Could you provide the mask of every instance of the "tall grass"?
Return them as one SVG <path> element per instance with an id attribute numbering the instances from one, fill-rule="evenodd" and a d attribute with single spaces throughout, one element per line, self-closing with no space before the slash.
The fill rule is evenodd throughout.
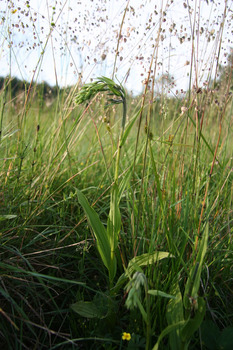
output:
<path id="1" fill-rule="evenodd" d="M 124 90 L 125 80 L 119 83 L 115 74 L 125 60 L 122 39 L 127 37 L 124 28 L 128 13 L 134 18 L 135 12 L 128 2 L 124 7 L 119 25 L 111 80 L 103 77 L 84 86 L 81 77 L 76 84 L 66 89 L 58 86 L 46 97 L 46 85 L 37 85 L 38 70 L 57 26 L 54 8 L 49 27 L 48 36 L 32 76 L 31 82 L 15 94 L 11 75 L 5 79 L 0 91 L 0 163 L 0 239 L 1 243 L 0 260 L 1 283 L 0 288 L 0 336 L 2 349 L 173 349 L 232 349 L 232 333 L 232 248 L 233 199 L 232 174 L 232 53 L 227 56 L 225 67 L 221 61 L 221 48 L 224 44 L 224 28 L 229 29 L 230 4 L 226 1 L 216 32 L 211 31 L 211 24 L 203 26 L 197 0 L 193 5 L 193 11 L 184 3 L 189 15 L 189 35 L 182 36 L 174 27 L 164 27 L 172 10 L 172 2 L 160 4 L 144 31 L 146 39 L 151 28 L 157 28 L 149 61 L 142 60 L 146 70 L 143 92 L 136 97 Z M 189 39 L 191 44 L 189 68 L 190 84 L 186 92 L 178 93 L 169 72 L 156 79 L 160 66 L 160 50 L 168 31 L 182 42 Z M 22 13 L 11 3 L 2 25 L 9 29 L 16 13 L 24 19 L 26 9 Z M 211 69 L 204 72 L 198 67 L 210 40 L 214 42 L 208 63 Z M 86 88 L 97 87 L 102 87 L 85 99 L 79 99 Z M 11 44 L 9 48 L 11 60 L 15 47 Z M 200 37 L 204 29 L 207 39 L 202 41 Z M 157 18 L 152 27 L 153 16 Z M 209 8 L 215 5 L 209 1 Z M 122 101 L 124 106 L 122 120 Z"/>

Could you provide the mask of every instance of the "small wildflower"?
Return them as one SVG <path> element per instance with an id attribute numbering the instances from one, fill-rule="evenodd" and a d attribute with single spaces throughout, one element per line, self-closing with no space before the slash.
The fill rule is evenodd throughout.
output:
<path id="1" fill-rule="evenodd" d="M 129 333 L 123 332 L 122 336 L 122 340 L 125 340 L 130 341 L 131 339 L 131 334 Z"/>

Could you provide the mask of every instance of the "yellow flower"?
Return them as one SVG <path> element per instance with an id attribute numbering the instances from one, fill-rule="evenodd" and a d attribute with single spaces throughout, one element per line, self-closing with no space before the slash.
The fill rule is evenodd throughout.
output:
<path id="1" fill-rule="evenodd" d="M 123 332 L 122 337 L 123 341 L 124 340 L 130 341 L 131 337 L 131 334 L 129 333 Z"/>

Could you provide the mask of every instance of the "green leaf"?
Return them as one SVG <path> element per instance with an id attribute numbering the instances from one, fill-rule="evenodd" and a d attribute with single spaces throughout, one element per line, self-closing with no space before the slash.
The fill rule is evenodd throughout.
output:
<path id="1" fill-rule="evenodd" d="M 160 260 L 164 259 L 168 257 L 173 257 L 170 253 L 164 252 L 156 252 L 152 253 L 147 253 L 140 256 L 135 257 L 131 259 L 125 271 L 119 278 L 117 282 L 113 288 L 111 289 L 112 294 L 117 294 L 121 288 L 123 288 L 124 284 L 126 284 L 130 276 L 136 271 L 140 271 L 140 267 L 142 266 L 146 266 L 149 264 L 155 263 Z"/>
<path id="2" fill-rule="evenodd" d="M 170 300 L 167 306 L 166 317 L 169 326 L 176 324 L 182 324 L 184 321 L 183 307 L 182 296 L 178 283 L 177 283 L 172 286 L 171 291 L 175 296 L 175 299 Z M 180 336 L 181 326 L 177 326 L 176 328 L 169 333 L 169 339 L 170 349 L 173 350 L 180 350 L 182 346 L 181 345 L 181 340 Z"/>
<path id="3" fill-rule="evenodd" d="M 83 209 L 87 217 L 89 223 L 94 233 L 97 243 L 97 248 L 104 264 L 108 270 L 109 271 L 111 271 L 111 249 L 109 239 L 106 230 L 103 225 L 99 218 L 98 214 L 95 211 L 89 204 L 85 196 L 81 191 L 77 190 L 77 193 L 79 202 Z"/>
<path id="4" fill-rule="evenodd" d="M 121 148 L 124 144 L 133 126 L 139 115 L 141 110 L 139 110 L 133 118 L 132 120 L 127 127 L 126 130 L 125 130 L 120 142 L 120 146 Z"/>
<path id="5" fill-rule="evenodd" d="M 134 293 L 134 297 L 136 304 L 139 309 L 144 320 L 147 325 L 148 320 L 148 316 L 137 294 L 138 293 Z"/>
<path id="6" fill-rule="evenodd" d="M 204 136 L 202 131 L 200 131 L 200 136 L 203 140 L 205 144 L 213 156 L 214 156 L 214 151 L 211 147 L 210 144 L 209 144 Z M 196 123 L 192 117 L 191 116 L 189 112 L 188 115 L 188 116 L 191 121 L 195 127 L 196 129 Z M 219 165 L 222 167 L 221 163 L 220 163 L 218 158 Z"/>
<path id="7" fill-rule="evenodd" d="M 152 350 L 157 350 L 159 349 L 159 345 L 162 339 L 167 335 L 173 331 L 175 331 L 177 329 L 181 328 L 185 323 L 185 321 L 180 321 L 180 322 L 170 325 L 163 330 L 159 336 L 157 343 L 155 345 Z"/>
<path id="8" fill-rule="evenodd" d="M 219 349 L 218 344 L 218 342 L 220 338 L 220 331 L 216 324 L 212 321 L 211 320 L 207 320 L 203 322 L 201 326 L 201 335 L 202 341 L 206 348 L 210 350 L 217 350 Z"/>
<path id="9" fill-rule="evenodd" d="M 226 327 L 221 333 L 221 335 L 218 342 L 219 346 L 219 349 L 228 350 L 232 350 L 233 344 L 233 328 L 231 327 Z"/>
<path id="10" fill-rule="evenodd" d="M 107 84 L 109 90 L 112 91 L 113 94 L 117 96 L 122 96 L 120 97 L 125 98 L 125 92 L 123 88 L 119 85 L 115 83 L 112 79 L 102 76 L 97 78 L 97 81 L 104 82 L 106 84 Z"/>
<path id="11" fill-rule="evenodd" d="M 125 272 L 126 274 L 131 275 L 135 270 L 134 265 L 140 266 L 145 266 L 153 264 L 161 260 L 169 257 L 173 257 L 170 253 L 166 252 L 159 252 L 157 251 L 153 253 L 146 253 L 139 256 L 137 256 L 132 259 L 131 259 Z"/>
<path id="12" fill-rule="evenodd" d="M 225 328 L 221 333 L 217 325 L 211 320 L 207 320 L 202 323 L 201 328 L 201 336 L 203 344 L 208 350 L 232 350 L 233 344 L 233 327 L 229 327 Z"/>
<path id="13" fill-rule="evenodd" d="M 189 341 L 195 331 L 200 327 L 202 322 L 205 315 L 206 309 L 206 305 L 205 301 L 202 297 L 198 297 L 196 303 L 198 304 L 194 307 L 195 309 L 195 314 L 193 318 L 188 319 L 188 320 L 181 332 L 181 337 L 183 341 L 185 343 Z"/>
<path id="14" fill-rule="evenodd" d="M 120 92 L 118 88 L 117 90 L 117 86 L 113 85 L 109 85 L 109 89 L 113 92 L 113 94 L 117 96 L 121 96 L 121 92 Z"/>
<path id="15" fill-rule="evenodd" d="M 164 202 L 162 192 L 161 190 L 162 186 L 161 187 L 159 176 L 157 170 L 156 164 L 154 158 L 152 149 L 151 145 L 151 141 L 149 139 L 149 147 L 151 159 L 152 166 L 156 182 L 158 195 L 159 199 L 160 206 L 162 211 L 162 215 L 164 216 Z"/>
<path id="16" fill-rule="evenodd" d="M 4 269 L 6 271 L 12 271 L 16 274 L 15 275 L 17 274 L 21 276 L 23 274 L 31 276 L 38 278 L 38 280 L 40 280 L 44 279 L 50 281 L 56 281 L 61 283 L 72 284 L 87 288 L 89 290 L 94 291 L 93 289 L 87 286 L 86 285 L 86 284 L 82 282 L 77 282 L 79 281 L 75 280 L 60 278 L 39 273 L 27 270 L 10 265 L 6 264 L 0 262 L 0 268 Z"/>
<path id="17" fill-rule="evenodd" d="M 0 221 L 8 220 L 13 219 L 17 217 L 17 215 L 0 215 Z"/>
<path id="18" fill-rule="evenodd" d="M 118 184 L 114 183 L 111 194 L 110 209 L 107 225 L 107 232 L 110 244 L 111 250 L 111 251 L 115 251 L 116 248 L 118 244 L 118 238 L 121 227 L 121 216 L 119 208 L 118 189 Z"/>
<path id="19" fill-rule="evenodd" d="M 199 289 L 200 284 L 201 272 L 204 260 L 205 255 L 207 251 L 208 244 L 209 228 L 209 223 L 207 222 L 201 241 L 200 246 L 198 251 L 197 260 L 199 263 L 198 271 L 197 272 L 193 287 L 192 294 L 193 297 L 196 297 Z"/>
<path id="20" fill-rule="evenodd" d="M 127 170 L 128 171 L 124 173 L 124 175 L 121 180 L 119 185 L 118 192 L 118 202 L 119 204 L 122 197 L 124 191 L 126 187 L 129 183 L 131 176 L 133 168 L 133 166 L 129 166 L 131 167 Z"/>
<path id="21" fill-rule="evenodd" d="M 70 306 L 73 311 L 74 311 L 83 317 L 90 318 L 98 318 L 100 319 L 104 317 L 100 311 L 94 303 L 92 302 L 78 301 Z"/>
<path id="22" fill-rule="evenodd" d="M 196 260 L 196 264 L 192 267 L 190 275 L 188 278 L 185 289 L 184 298 L 184 306 L 186 310 L 189 310 L 190 306 L 190 300 L 189 302 L 190 297 L 194 298 L 195 299 L 197 298 L 200 285 L 200 281 L 202 268 L 204 260 L 205 255 L 207 250 L 208 240 L 209 228 L 209 224 L 207 223 L 204 231 L 201 240 L 200 244 L 198 248 L 198 252 Z"/>
<path id="23" fill-rule="evenodd" d="M 116 262 L 115 251 L 117 247 L 119 234 L 121 227 L 121 216 L 119 208 L 118 191 L 118 187 L 116 183 L 115 182 L 112 188 L 110 206 L 110 210 L 107 223 L 107 234 L 110 246 L 111 256 L 111 265 L 110 272 L 111 280 L 113 280 L 116 274 L 116 269 L 117 267 Z"/>
<path id="24" fill-rule="evenodd" d="M 101 81 L 106 83 L 108 85 L 115 85 L 115 82 L 111 79 L 104 76 L 100 77 L 99 78 L 98 76 L 97 81 Z"/>
<path id="25" fill-rule="evenodd" d="M 155 296 L 158 296 L 167 298 L 172 299 L 176 299 L 176 296 L 168 294 L 164 292 L 157 290 L 148 290 L 148 294 Z"/>
<path id="26" fill-rule="evenodd" d="M 93 299 L 93 301 L 85 301 L 81 300 L 71 305 L 71 309 L 80 315 L 84 317 L 91 318 L 97 318 L 102 319 L 106 317 L 107 317 L 109 309 L 109 301 L 110 301 L 109 297 L 105 294 L 96 294 Z"/>

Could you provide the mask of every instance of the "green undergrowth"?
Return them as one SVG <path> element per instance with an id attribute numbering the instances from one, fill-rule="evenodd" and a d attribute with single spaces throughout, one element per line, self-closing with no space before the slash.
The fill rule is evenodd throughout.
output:
<path id="1" fill-rule="evenodd" d="M 151 108 L 150 95 L 141 108 L 142 95 L 136 98 L 126 95 L 127 112 L 123 137 L 125 143 L 118 148 L 122 127 L 122 105 L 106 106 L 106 90 L 89 104 L 76 106 L 75 97 L 78 90 L 76 86 L 67 93 L 60 92 L 49 107 L 41 106 L 40 97 L 29 100 L 26 105 L 17 106 L 10 100 L 4 103 L 4 87 L 1 92 L 2 106 L 0 157 L 0 240 L 1 244 L 0 257 L 1 282 L 0 289 L 0 329 L 1 349 L 157 349 L 215 349 L 231 349 L 233 316 L 232 297 L 232 226 L 233 222 L 232 201 L 232 167 L 232 100 L 230 96 L 220 109 L 206 94 L 195 102 L 205 107 L 203 120 L 188 99 L 171 98 L 155 99 Z M 101 252 L 98 244 L 102 237 L 92 228 L 98 217 L 105 233 L 109 231 L 109 218 L 115 221 L 113 206 L 120 215 L 120 230 L 116 233 L 118 242 L 114 247 L 114 273 L 104 260 L 106 252 Z M 131 341 L 122 340 L 122 332 L 130 333 Z M 213 338 L 216 332 L 223 335 L 218 339 Z M 160 252 L 168 255 L 159 259 Z M 84 207 L 84 197 L 89 205 Z M 182 112 L 184 104 L 189 107 Z M 119 164 L 116 156 L 120 152 Z"/>

